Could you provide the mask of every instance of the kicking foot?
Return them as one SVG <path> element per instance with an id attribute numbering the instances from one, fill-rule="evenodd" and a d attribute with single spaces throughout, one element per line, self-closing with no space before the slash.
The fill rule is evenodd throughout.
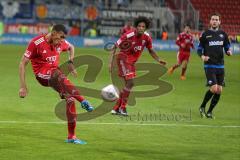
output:
<path id="1" fill-rule="evenodd" d="M 87 100 L 83 100 L 81 103 L 82 108 L 89 112 L 92 112 L 94 109 L 94 107 L 90 105 L 90 104 Z"/>

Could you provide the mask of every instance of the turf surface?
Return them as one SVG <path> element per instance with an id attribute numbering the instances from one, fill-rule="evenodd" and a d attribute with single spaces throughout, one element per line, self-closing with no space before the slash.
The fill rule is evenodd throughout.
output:
<path id="1" fill-rule="evenodd" d="M 81 145 L 65 144 L 64 141 L 66 137 L 67 131 L 65 122 L 59 119 L 54 112 L 56 104 L 60 101 L 58 95 L 49 88 L 41 87 L 34 78 L 30 65 L 27 68 L 27 81 L 29 92 L 28 96 L 22 100 L 18 96 L 19 83 L 18 76 L 18 65 L 25 48 L 24 46 L 4 45 L 0 45 L 0 67 L 1 79 L 0 84 L 1 88 L 0 97 L 0 159 L 32 159 L 36 160 L 49 159 L 82 159 L 86 160 L 91 159 L 139 159 L 192 160 L 198 160 L 213 159 L 224 160 L 228 159 L 235 160 L 240 160 L 240 110 L 239 106 L 240 102 L 240 79 L 240 56 L 225 57 L 226 67 L 226 84 L 221 99 L 214 112 L 216 119 L 212 120 L 208 119 L 201 119 L 198 112 L 198 108 L 206 91 L 204 74 L 202 64 L 196 54 L 192 54 L 187 73 L 187 80 L 183 81 L 179 80 L 180 74 L 180 69 L 170 76 L 166 74 L 161 79 L 172 84 L 174 89 L 168 93 L 157 97 L 143 98 L 137 98 L 137 102 L 135 106 L 130 106 L 128 109 L 130 116 L 126 118 L 110 115 L 109 113 L 91 120 L 79 122 L 77 126 L 77 133 L 78 137 L 88 142 L 88 145 Z M 76 49 L 76 56 L 83 55 L 91 55 L 99 58 L 103 61 L 103 66 L 95 82 L 89 83 L 82 81 L 87 68 L 86 66 L 78 68 L 79 77 L 76 79 L 69 77 L 76 85 L 99 90 L 104 86 L 112 82 L 107 69 L 108 55 L 105 51 L 99 49 L 84 48 L 80 49 Z M 159 55 L 165 59 L 168 63 L 168 67 L 177 61 L 175 52 L 159 52 Z M 154 63 L 150 56 L 145 52 L 138 62 L 143 62 Z M 87 97 L 94 105 L 98 106 L 102 100 L 91 97 Z M 138 86 L 134 90 L 150 90 L 152 86 Z M 63 54 L 61 58 L 61 63 L 67 60 L 67 54 Z M 152 119 L 151 114 L 158 116 Z M 83 112 L 79 107 L 77 112 Z"/>

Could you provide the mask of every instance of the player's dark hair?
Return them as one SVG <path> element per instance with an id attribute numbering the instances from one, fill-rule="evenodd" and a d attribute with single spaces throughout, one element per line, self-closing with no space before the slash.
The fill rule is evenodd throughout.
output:
<path id="1" fill-rule="evenodd" d="M 184 28 L 187 27 L 191 28 L 191 25 L 189 23 L 185 23 L 184 26 Z"/>
<path id="2" fill-rule="evenodd" d="M 213 18 L 211 17 L 214 16 L 218 16 L 219 18 L 220 19 L 221 19 L 221 15 L 217 12 L 215 12 L 211 14 L 210 15 L 209 19 Z"/>
<path id="3" fill-rule="evenodd" d="M 52 31 L 61 32 L 61 31 L 65 34 L 67 34 L 67 30 L 65 26 L 61 24 L 57 24 L 53 26 Z"/>
<path id="4" fill-rule="evenodd" d="M 143 22 L 144 24 L 145 22 L 146 28 L 146 29 L 150 28 L 151 24 L 151 22 L 147 17 L 143 17 L 141 16 L 137 18 L 134 20 L 134 27 L 137 27 L 139 23 Z"/>

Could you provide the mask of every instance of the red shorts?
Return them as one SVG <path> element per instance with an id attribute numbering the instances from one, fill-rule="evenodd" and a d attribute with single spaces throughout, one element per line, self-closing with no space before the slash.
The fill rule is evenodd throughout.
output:
<path id="1" fill-rule="evenodd" d="M 36 78 L 41 85 L 47 87 L 49 87 L 49 80 L 48 79 L 44 79 L 36 76 Z"/>
<path id="2" fill-rule="evenodd" d="M 41 85 L 47 87 L 51 87 L 58 92 L 61 98 L 63 99 L 66 94 L 66 88 L 69 88 L 73 86 L 73 85 L 62 72 L 58 69 L 49 69 L 46 73 L 45 72 L 38 73 L 39 74 L 35 75 L 36 77 L 36 78 Z M 42 74 L 44 73 L 45 73 L 46 74 Z"/>
<path id="3" fill-rule="evenodd" d="M 118 70 L 119 76 L 124 78 L 125 80 L 134 79 L 136 76 L 136 71 L 135 66 L 134 64 L 136 63 L 129 63 L 127 60 L 126 55 L 125 57 L 121 56 L 118 56 L 117 60 Z"/>
<path id="4" fill-rule="evenodd" d="M 178 64 L 182 64 L 183 61 L 187 61 L 188 62 L 190 57 L 190 53 L 188 52 L 178 52 L 177 56 Z"/>
<path id="5" fill-rule="evenodd" d="M 38 80 L 38 82 L 43 86 L 47 86 L 45 87 L 49 86 L 49 80 L 51 77 L 51 75 L 53 71 L 53 69 L 48 68 L 44 68 L 42 69 L 41 70 L 41 71 L 35 75 L 37 80 Z"/>

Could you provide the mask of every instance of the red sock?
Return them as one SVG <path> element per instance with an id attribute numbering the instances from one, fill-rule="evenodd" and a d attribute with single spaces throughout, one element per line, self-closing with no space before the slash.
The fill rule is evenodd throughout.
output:
<path id="1" fill-rule="evenodd" d="M 187 68 L 182 68 L 181 76 L 184 76 Z"/>
<path id="2" fill-rule="evenodd" d="M 130 92 L 131 90 L 125 87 L 125 89 L 124 87 L 121 93 L 122 93 L 121 99 L 122 101 L 121 108 L 126 108 L 127 103 L 129 95 L 130 95 Z"/>
<path id="3" fill-rule="evenodd" d="M 120 94 L 119 100 L 118 98 L 116 105 L 113 107 L 113 110 L 117 111 L 120 107 L 122 102 L 121 98 L 122 96 L 122 91 Z"/>
<path id="4" fill-rule="evenodd" d="M 66 98 L 66 112 L 68 123 L 68 139 L 74 139 L 76 138 L 75 131 L 76 125 L 76 121 L 77 117 L 75 104 L 74 99 L 73 97 L 68 97 L 70 98 Z"/>

